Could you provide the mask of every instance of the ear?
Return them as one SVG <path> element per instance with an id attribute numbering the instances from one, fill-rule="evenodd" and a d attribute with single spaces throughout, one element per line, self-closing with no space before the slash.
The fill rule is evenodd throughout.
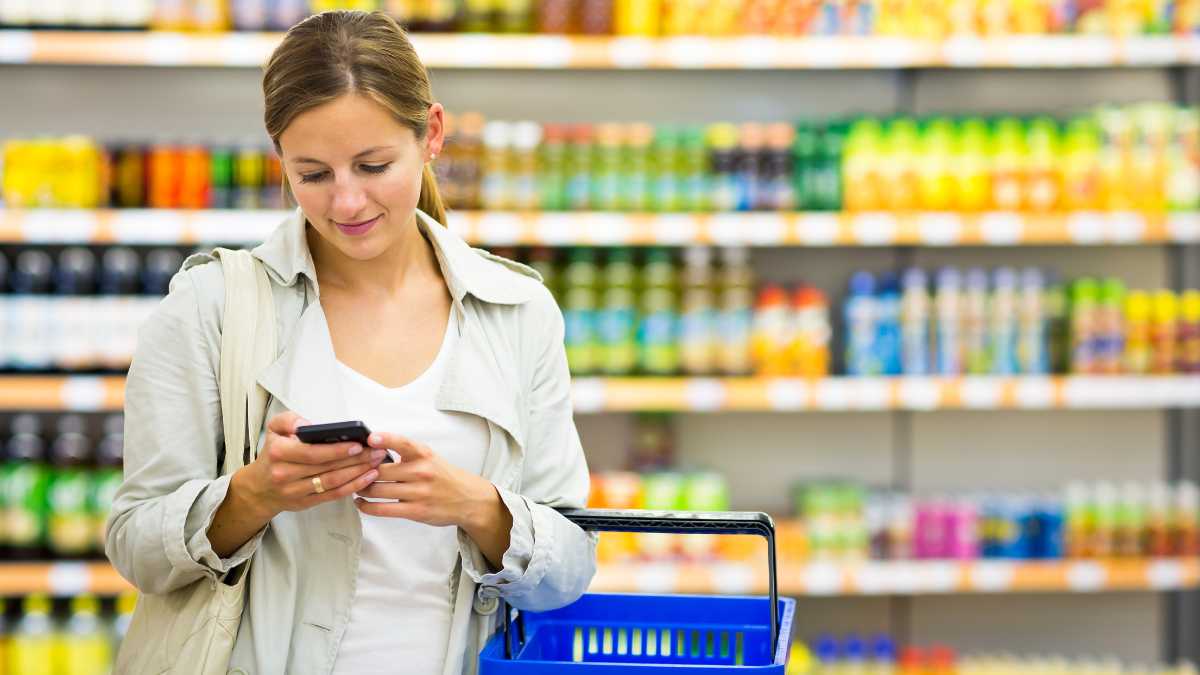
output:
<path id="1" fill-rule="evenodd" d="M 426 150 L 426 161 L 430 161 L 432 155 L 438 155 L 442 152 L 445 140 L 445 110 L 441 103 L 433 103 L 430 107 L 427 119 L 427 125 L 425 142 Z"/>

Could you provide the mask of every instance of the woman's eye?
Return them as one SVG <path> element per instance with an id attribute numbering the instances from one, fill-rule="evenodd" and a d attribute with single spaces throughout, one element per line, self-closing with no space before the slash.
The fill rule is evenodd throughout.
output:
<path id="1" fill-rule="evenodd" d="M 324 179 L 328 172 L 320 172 L 305 174 L 301 174 L 301 183 L 305 183 L 316 182 Z"/>
<path id="2" fill-rule="evenodd" d="M 387 163 L 375 165 L 371 165 L 365 164 L 359 166 L 364 171 L 371 174 L 380 174 L 387 170 L 391 163 L 392 162 L 387 162 Z"/>

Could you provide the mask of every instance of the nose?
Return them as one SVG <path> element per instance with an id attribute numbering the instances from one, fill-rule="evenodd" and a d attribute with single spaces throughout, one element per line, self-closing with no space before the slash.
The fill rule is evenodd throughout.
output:
<path id="1" fill-rule="evenodd" d="M 362 185 L 353 177 L 340 179 L 335 182 L 330 217 L 340 223 L 353 223 L 358 221 L 367 203 L 367 197 Z"/>

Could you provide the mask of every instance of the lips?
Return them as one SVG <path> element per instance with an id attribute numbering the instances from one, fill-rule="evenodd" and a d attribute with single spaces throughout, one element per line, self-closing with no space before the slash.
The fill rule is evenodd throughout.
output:
<path id="1" fill-rule="evenodd" d="M 361 236 L 371 230 L 377 222 L 381 219 L 381 215 L 368 220 L 351 223 L 340 223 L 335 221 L 336 227 L 344 234 L 351 236 Z"/>

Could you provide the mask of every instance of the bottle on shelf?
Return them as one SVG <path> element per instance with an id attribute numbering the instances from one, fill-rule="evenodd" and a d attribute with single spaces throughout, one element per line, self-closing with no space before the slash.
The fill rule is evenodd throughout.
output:
<path id="1" fill-rule="evenodd" d="M 78 415 L 66 415 L 58 418 L 55 438 L 50 449 L 51 477 L 47 489 L 48 512 L 47 539 L 51 553 L 58 558 L 79 558 L 93 554 L 95 514 L 91 511 L 88 498 L 91 472 L 94 466 L 95 457 L 84 419 Z"/>
<path id="2" fill-rule="evenodd" d="M 61 635 L 52 615 L 53 608 L 51 599 L 43 594 L 31 594 L 26 596 L 22 604 L 22 616 L 15 626 L 9 641 L 8 668 L 10 672 L 26 675 L 55 675 L 58 671 L 58 653 L 61 647 Z"/>
<path id="3" fill-rule="evenodd" d="M 565 348 L 570 370 L 575 375 L 587 375 L 596 372 L 599 367 L 597 313 L 599 304 L 598 289 L 599 282 L 595 251 L 587 248 L 577 248 L 570 251 L 568 261 L 563 273 L 563 311 L 565 326 Z"/>
<path id="4" fill-rule="evenodd" d="M 682 311 L 680 319 L 680 356 L 683 372 L 688 375 L 698 376 L 711 374 L 717 371 L 717 304 L 714 273 L 712 267 L 712 249 L 695 245 L 684 250 L 684 264 L 681 271 L 682 287 Z"/>
<path id="5" fill-rule="evenodd" d="M 680 369 L 678 290 L 677 271 L 669 251 L 661 248 L 651 248 L 646 254 L 643 270 L 640 302 L 639 351 L 638 366 L 640 371 L 647 375 L 674 375 Z"/>
<path id="6" fill-rule="evenodd" d="M 47 557 L 47 529 L 49 518 L 48 491 L 52 477 L 44 440 L 41 420 L 33 414 L 22 414 L 12 418 L 3 469 L 0 473 L 0 493 L 3 497 L 4 529 L 8 557 L 19 560 L 41 560 Z"/>
<path id="7" fill-rule="evenodd" d="M 610 251 L 601 273 L 601 298 L 597 321 L 600 372 L 610 375 L 626 375 L 634 371 L 638 362 L 638 302 L 637 298 L 638 272 L 633 259 L 633 252 L 627 248 L 615 248 Z"/>
<path id="8" fill-rule="evenodd" d="M 6 322 L 8 332 L 6 361 L 9 367 L 21 370 L 37 370 L 49 368 L 53 355 L 51 351 L 53 325 L 47 322 L 47 307 L 45 295 L 53 288 L 53 261 L 45 251 L 38 249 L 26 249 L 19 253 L 14 262 L 9 281 L 12 293 L 7 300 L 8 316 Z"/>
<path id="9" fill-rule="evenodd" d="M 729 376 L 745 375 L 752 372 L 752 334 L 755 275 L 749 261 L 749 250 L 743 247 L 724 247 L 719 250 L 720 266 L 717 281 L 717 340 L 716 365 L 720 373 Z"/>
<path id="10" fill-rule="evenodd" d="M 105 675 L 109 672 L 113 657 L 111 636 L 100 617 L 100 602 L 93 596 L 85 594 L 76 596 L 71 600 L 71 614 L 63 627 L 59 657 L 60 671 L 74 675 Z"/>
<path id="11" fill-rule="evenodd" d="M 53 327 L 49 332 L 52 339 L 50 349 L 53 355 L 53 366 L 65 370 L 86 370 L 96 366 L 92 328 L 96 321 L 96 300 L 92 296 L 96 290 L 97 274 L 97 264 L 94 254 L 86 248 L 70 247 L 60 253 L 55 270 L 55 293 L 57 297 L 50 302 L 48 319 Z"/>

